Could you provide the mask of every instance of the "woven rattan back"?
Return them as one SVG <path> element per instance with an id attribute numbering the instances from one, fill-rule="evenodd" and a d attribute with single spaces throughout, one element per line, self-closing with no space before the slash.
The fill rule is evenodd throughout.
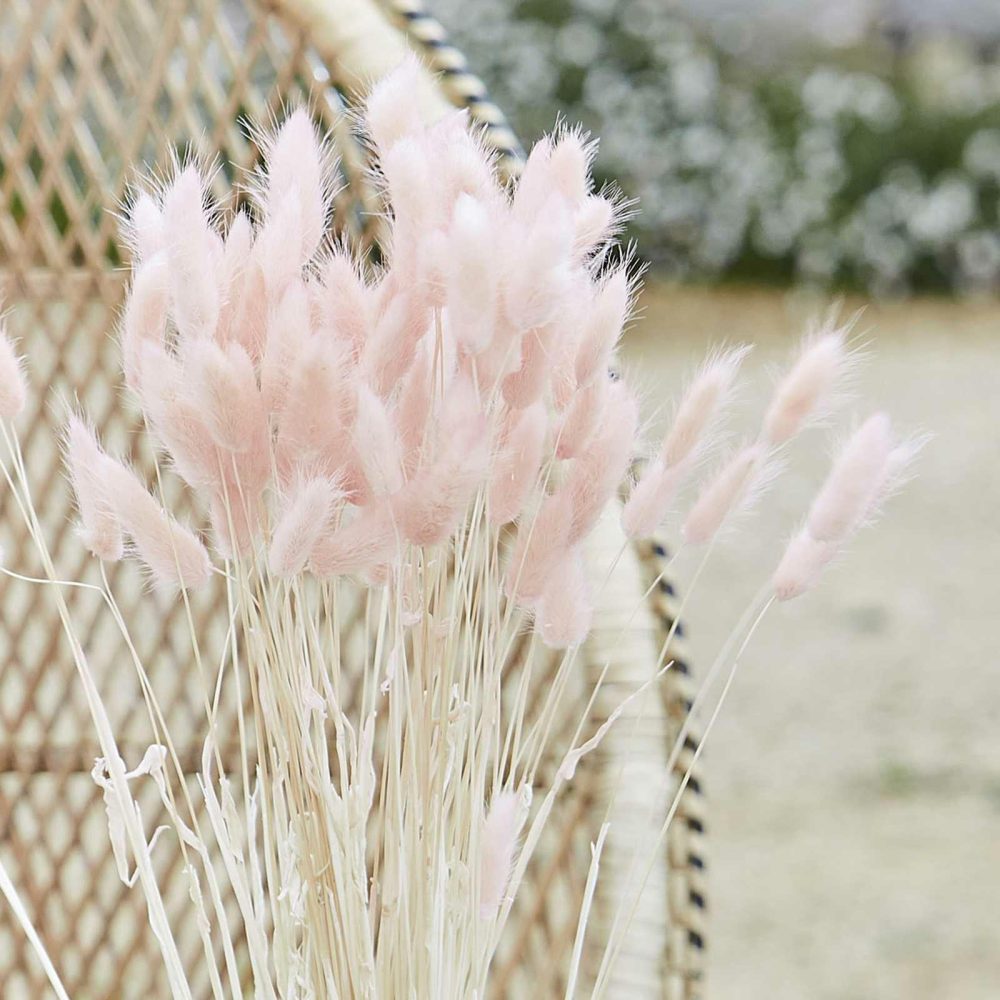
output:
<path id="1" fill-rule="evenodd" d="M 151 455 L 142 454 L 137 419 L 119 392 L 119 356 L 113 334 L 126 283 L 127 249 L 120 245 L 116 215 L 133 179 L 131 163 L 162 171 L 172 153 L 190 149 L 221 163 L 213 184 L 220 202 L 232 198 L 234 174 L 227 164 L 250 169 L 258 153 L 243 120 L 264 120 L 283 104 L 306 102 L 336 138 L 343 176 L 334 225 L 364 246 L 377 236 L 377 199 L 367 179 L 365 156 L 341 116 L 355 90 L 407 36 L 441 77 L 443 93 L 485 124 L 507 170 L 515 173 L 519 150 L 502 117 L 435 21 L 411 1 L 383 10 L 344 0 L 163 0 L 4 0 L 0 5 L 0 290 L 11 334 L 20 338 L 38 393 L 21 421 L 22 442 L 38 509 L 58 565 L 70 579 L 93 579 L 97 570 L 71 535 L 70 499 L 60 473 L 54 397 L 78 398 L 109 442 L 151 471 Z M 109 847 L 104 812 L 89 771 L 97 751 L 90 719 L 51 601 L 39 586 L 0 581 L 0 851 L 74 1000 L 168 996 L 140 892 L 120 882 Z M 623 829 L 650 822 L 649 794 L 667 801 L 673 782 L 662 763 L 691 697 L 683 654 L 675 649 L 676 668 L 666 675 L 665 699 L 622 728 L 626 732 L 580 773 L 554 816 L 497 961 L 497 996 L 560 997 L 594 837 L 611 788 L 617 788 Z M 704 902 L 700 784 L 693 780 L 672 831 L 670 848 L 625 955 L 620 996 L 699 996 Z M 189 617 L 210 650 L 219 595 L 159 606 L 133 570 L 122 568 L 113 582 L 182 759 L 193 775 L 198 760 L 197 721 L 202 716 L 190 650 Z M 594 707 L 596 721 L 649 673 L 672 614 L 670 585 L 661 579 L 628 642 L 611 642 L 658 576 L 663 550 L 652 546 L 630 551 L 621 563 L 615 599 L 604 602 L 568 719 L 577 717 L 597 666 L 611 663 L 603 703 Z M 79 591 L 69 597 L 127 763 L 134 765 L 153 738 L 137 679 L 100 601 Z M 45 980 L 12 919 L 0 908 L 0 998 L 12 1000 L 45 995 Z M 180 852 L 164 842 L 155 852 L 172 916 L 186 911 Z M 0 541 L 12 566 L 33 567 L 30 540 L 15 530 L 8 501 L 0 494 Z M 196 928 L 180 928 L 183 959 L 192 971 L 205 964 Z M 628 846 L 611 839 L 604 866 L 611 886 Z M 614 893 L 603 889 L 595 907 L 595 936 L 610 913 Z M 145 815 L 155 823 L 156 795 L 138 791 Z M 617 552 L 621 540 L 608 536 L 599 543 Z"/>

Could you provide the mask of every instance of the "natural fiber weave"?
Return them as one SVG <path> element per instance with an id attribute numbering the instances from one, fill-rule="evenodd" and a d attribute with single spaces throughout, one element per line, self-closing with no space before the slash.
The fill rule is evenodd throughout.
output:
<path id="1" fill-rule="evenodd" d="M 377 236 L 378 203 L 365 174 L 365 155 L 343 122 L 341 111 L 403 43 L 389 22 L 402 26 L 442 80 L 443 94 L 468 106 L 498 149 L 504 169 L 515 174 L 520 150 L 505 121 L 440 28 L 413 0 L 394 0 L 382 11 L 353 0 L 52 0 L 4 0 L 0 7 L 0 290 L 11 334 L 21 339 L 35 385 L 51 392 L 33 399 L 19 426 L 37 504 L 58 565 L 68 578 L 94 579 L 97 569 L 71 534 L 69 496 L 61 477 L 52 394 L 79 399 L 109 443 L 151 469 L 136 418 L 119 393 L 119 352 L 112 335 L 127 280 L 116 215 L 129 187 L 131 162 L 164 170 L 168 151 L 188 148 L 250 169 L 258 153 L 241 120 L 264 120 L 282 104 L 305 101 L 336 138 L 344 175 L 333 224 L 363 247 Z M 50 600 L 41 588 L 0 581 L 0 851 L 74 1000 L 162 997 L 168 993 L 140 894 L 120 884 L 112 859 L 102 803 L 88 772 L 98 751 L 88 712 Z M 561 997 L 593 840 L 614 790 L 617 820 L 607 846 L 590 938 L 597 941 L 613 910 L 615 877 L 627 865 L 630 836 L 657 823 L 677 782 L 663 767 L 670 742 L 690 704 L 686 660 L 674 649 L 677 666 L 664 677 L 662 700 L 654 697 L 622 721 L 558 805 L 518 901 L 496 965 L 496 997 Z M 623 958 L 611 997 L 699 997 L 704 907 L 701 784 L 693 779 Z M 645 603 L 641 596 L 657 579 L 664 550 L 651 545 L 628 550 L 602 594 L 596 625 L 561 725 L 572 726 L 599 671 L 609 663 L 607 686 L 592 713 L 598 723 L 625 694 L 647 678 L 674 612 L 669 584 L 660 580 Z M 185 766 L 194 774 L 201 754 L 196 739 L 201 712 L 183 609 L 147 594 L 135 569 L 114 568 L 113 582 Z M 68 595 L 127 763 L 134 766 L 152 737 L 137 681 L 107 616 L 92 595 Z M 0 910 L 0 998 L 13 1000 L 46 995 L 45 979 L 13 921 Z M 187 905 L 178 853 L 165 837 L 154 852 L 172 916 Z M 0 495 L 0 536 L 9 564 L 31 570 L 33 557 L 8 503 Z M 218 638 L 218 594 L 194 598 L 190 612 L 208 650 Z M 612 516 L 594 544 L 605 566 L 622 545 Z M 204 962 L 196 930 L 181 927 L 182 958 L 192 971 Z M 223 203 L 232 196 L 234 175 L 227 166 L 215 175 L 215 193 Z M 149 824 L 160 821 L 156 796 L 149 788 L 138 793 Z M 551 665 L 544 659 L 533 666 L 539 684 Z M 512 681 L 522 667 L 516 655 L 507 672 Z M 208 996 L 208 979 L 196 985 L 196 996 Z M 600 951 L 584 961 L 591 974 Z"/>

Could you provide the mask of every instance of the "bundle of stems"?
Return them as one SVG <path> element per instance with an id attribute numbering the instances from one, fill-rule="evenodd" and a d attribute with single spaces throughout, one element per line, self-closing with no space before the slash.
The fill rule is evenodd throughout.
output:
<path id="1" fill-rule="evenodd" d="M 208 205 L 206 173 L 190 162 L 133 199 L 127 222 L 135 269 L 121 328 L 124 375 L 163 461 L 152 485 L 103 448 L 82 414 L 68 413 L 64 444 L 83 544 L 103 563 L 138 559 L 155 588 L 187 597 L 198 586 L 226 588 L 225 648 L 211 655 L 192 623 L 191 655 L 204 706 L 203 751 L 197 790 L 188 785 L 154 690 L 107 580 L 98 589 L 130 649 L 158 741 L 128 770 L 72 618 L 35 509 L 15 425 L 29 386 L 12 343 L 0 337 L 0 400 L 7 484 L 30 533 L 66 630 L 102 748 L 93 776 L 102 788 L 120 875 L 140 885 L 174 998 L 193 996 L 152 861 L 160 837 L 177 837 L 214 998 L 484 997 L 501 934 L 553 806 L 625 707 L 593 728 L 586 703 L 568 740 L 555 725 L 613 564 L 591 565 L 587 540 L 620 516 L 624 539 L 647 537 L 680 509 L 678 498 L 712 451 L 746 348 L 714 353 L 690 380 L 659 447 L 642 445 L 636 397 L 623 379 L 609 376 L 636 289 L 636 269 L 614 244 L 624 205 L 590 182 L 591 143 L 567 129 L 535 146 L 516 190 L 507 190 L 461 112 L 421 126 L 412 66 L 405 65 L 371 92 L 364 122 L 390 209 L 384 262 L 376 268 L 327 238 L 333 155 L 301 109 L 260 138 L 267 168 L 249 182 L 253 212 L 225 215 Z M 702 691 L 717 715 L 746 641 L 766 607 L 804 592 L 899 478 L 915 447 L 897 442 L 880 413 L 856 430 L 762 596 L 721 654 Z M 777 458 L 794 435 L 829 412 L 852 358 L 845 330 L 828 321 L 811 334 L 776 389 L 757 438 L 735 449 L 699 485 L 681 520 L 682 544 L 706 551 L 773 477 Z M 611 808 L 595 845 L 566 992 L 603 996 L 678 798 L 658 835 L 636 849 L 596 979 L 583 984 L 581 954 Z M 531 683 L 530 670 L 508 691 L 504 668 L 529 629 L 531 650 L 553 649 L 559 666 L 546 684 Z M 182 478 L 211 527 L 197 532 L 165 509 L 160 485 L 168 475 Z M 137 781 L 154 781 L 170 823 L 150 836 L 132 787 Z M 228 691 L 237 705 L 237 765 L 227 767 L 220 705 Z M 667 640 L 651 667 L 641 698 L 670 667 Z M 43 958 L 58 991 L 57 955 Z M 225 909 L 231 896 L 239 908 L 235 926 Z M 347 633 L 360 606 L 365 628 Z"/>

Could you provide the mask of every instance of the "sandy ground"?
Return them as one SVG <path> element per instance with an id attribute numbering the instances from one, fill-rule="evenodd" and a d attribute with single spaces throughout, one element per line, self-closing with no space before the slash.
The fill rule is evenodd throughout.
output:
<path id="1" fill-rule="evenodd" d="M 1000 997 L 1000 928 L 996 919 L 1000 880 L 1000 669 L 997 656 L 1000 540 L 1000 304 L 931 302 L 867 307 L 859 325 L 871 352 L 859 380 L 859 398 L 846 414 L 886 407 L 902 427 L 935 434 L 919 462 L 919 476 L 889 507 L 882 523 L 865 533 L 814 594 L 772 610 L 754 640 L 705 756 L 711 800 L 712 918 L 709 996 L 723 1000 L 985 1000 Z M 652 413 L 709 345 L 746 339 L 758 345 L 747 367 L 751 383 L 734 426 L 751 427 L 762 408 L 770 367 L 786 356 L 806 317 L 821 305 L 777 293 L 652 289 L 643 298 L 645 317 L 629 338 L 626 353 Z M 781 541 L 801 517 L 822 474 L 829 448 L 828 435 L 814 431 L 790 454 L 790 467 L 754 517 L 715 553 L 691 599 L 687 616 L 696 666 L 705 669 L 731 626 L 778 558 Z M 676 569 L 681 586 L 691 578 L 696 562 L 683 552 Z"/>

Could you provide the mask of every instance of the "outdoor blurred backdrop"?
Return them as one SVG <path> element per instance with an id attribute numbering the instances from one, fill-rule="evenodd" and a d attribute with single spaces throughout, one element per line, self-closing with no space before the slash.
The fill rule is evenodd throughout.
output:
<path id="1" fill-rule="evenodd" d="M 982 0 L 434 0 L 433 6 L 528 143 L 562 116 L 599 136 L 598 174 L 639 201 L 630 234 L 651 270 L 627 352 L 652 414 L 711 344 L 756 341 L 741 422 L 748 430 L 759 411 L 770 368 L 786 357 L 806 322 L 839 298 L 844 316 L 864 308 L 856 330 L 869 352 L 854 411 L 884 406 L 903 429 L 933 433 L 914 480 L 812 595 L 777 610 L 759 631 L 705 757 L 711 818 L 709 996 L 729 1000 L 993 1000 L 1000 995 L 1000 934 L 995 917 L 1000 881 L 1000 667 L 997 654 L 1000 546 L 1000 223 L 1000 3 Z M 816 432 L 797 447 L 793 470 L 752 521 L 715 555 L 686 612 L 695 666 L 706 670 L 725 634 L 772 565 L 778 545 L 801 516 L 826 464 L 827 444 Z M 677 574 L 682 589 L 695 567 L 682 558 Z"/>

